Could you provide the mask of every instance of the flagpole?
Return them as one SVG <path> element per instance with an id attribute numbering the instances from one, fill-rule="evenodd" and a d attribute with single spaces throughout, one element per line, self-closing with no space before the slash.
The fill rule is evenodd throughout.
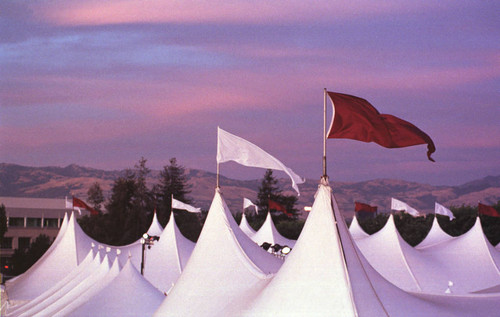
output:
<path id="1" fill-rule="evenodd" d="M 216 177 L 216 189 L 219 189 L 219 176 L 220 172 L 219 161 L 217 157 Z M 219 148 L 219 128 L 218 126 L 217 133 L 217 156 L 218 154 L 220 149 Z"/>
<path id="2" fill-rule="evenodd" d="M 324 100 L 323 115 L 324 119 L 323 126 L 323 177 L 325 178 L 327 177 L 326 164 L 326 117 L 327 97 L 327 90 L 328 89 L 324 88 Z"/>
<path id="3" fill-rule="evenodd" d="M 217 166 L 216 179 L 216 188 L 219 188 L 219 162 L 217 162 Z"/>

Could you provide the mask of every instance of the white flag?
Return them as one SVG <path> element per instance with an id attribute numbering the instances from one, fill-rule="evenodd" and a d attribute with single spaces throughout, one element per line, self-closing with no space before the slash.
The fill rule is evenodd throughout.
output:
<path id="1" fill-rule="evenodd" d="M 405 211 L 414 217 L 416 217 L 420 216 L 420 213 L 418 211 L 407 204 L 394 198 L 391 198 L 391 209 L 394 210 L 401 211 Z"/>
<path id="2" fill-rule="evenodd" d="M 243 198 L 243 207 L 244 209 L 249 207 L 254 206 L 255 208 L 256 213 L 258 214 L 258 209 L 257 205 L 255 205 L 252 201 L 247 198 Z"/>
<path id="3" fill-rule="evenodd" d="M 67 196 L 65 196 L 65 208 L 69 209 L 73 209 L 73 203 L 72 201 L 68 201 L 67 198 Z"/>
<path id="4" fill-rule="evenodd" d="M 217 161 L 218 163 L 222 163 L 230 161 L 234 161 L 245 166 L 265 168 L 268 169 L 281 170 L 288 174 L 292 181 L 292 186 L 300 196 L 300 193 L 297 184 L 305 183 L 303 182 L 306 181 L 296 174 L 277 159 L 266 152 L 257 146 L 239 137 L 225 131 L 218 127 Z"/>
<path id="5" fill-rule="evenodd" d="M 188 204 L 182 202 L 173 198 L 172 199 L 172 208 L 186 210 L 193 213 L 200 213 L 201 211 L 201 209 L 200 208 L 196 208 Z"/>
<path id="6" fill-rule="evenodd" d="M 436 202 L 435 203 L 435 214 L 438 214 L 449 217 L 451 219 L 449 220 L 453 220 L 455 218 L 452 212 L 448 209 L 440 204 Z"/>

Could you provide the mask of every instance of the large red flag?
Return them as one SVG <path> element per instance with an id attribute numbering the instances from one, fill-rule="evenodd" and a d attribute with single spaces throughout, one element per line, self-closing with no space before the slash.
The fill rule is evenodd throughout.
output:
<path id="1" fill-rule="evenodd" d="M 478 213 L 484 215 L 495 217 L 500 217 L 500 213 L 494 208 L 491 206 L 486 205 L 479 203 L 478 204 Z"/>
<path id="2" fill-rule="evenodd" d="M 432 139 L 424 132 L 412 124 L 406 121 L 394 116 L 386 114 L 380 114 L 369 102 L 364 99 L 357 97 L 340 93 L 328 92 L 329 97 L 332 101 L 334 109 L 334 117 L 329 131 L 327 135 L 328 138 L 341 138 L 352 139 L 365 142 L 374 142 L 386 148 L 398 148 L 422 144 L 428 144 L 427 158 L 434 162 L 431 155 L 436 149 Z"/>
<path id="3" fill-rule="evenodd" d="M 378 207 L 377 206 L 373 206 L 363 203 L 359 202 L 355 202 L 355 212 L 363 211 L 366 212 L 377 212 Z"/>
<path id="4" fill-rule="evenodd" d="M 79 199 L 75 197 L 73 197 L 73 208 L 77 207 L 82 208 L 87 210 L 92 214 L 90 215 L 95 215 L 99 214 L 98 211 L 97 211 L 86 204 L 86 203 Z"/>
<path id="5" fill-rule="evenodd" d="M 282 205 L 274 201 L 269 199 L 268 202 L 268 204 L 269 210 L 274 209 L 274 210 L 283 212 L 286 215 L 290 217 L 292 214 L 287 212 L 286 208 Z"/>

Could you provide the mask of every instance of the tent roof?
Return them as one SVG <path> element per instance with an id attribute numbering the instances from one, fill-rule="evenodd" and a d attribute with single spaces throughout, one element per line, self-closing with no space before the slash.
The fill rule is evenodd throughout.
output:
<path id="1" fill-rule="evenodd" d="M 155 210 L 154 215 L 152 221 L 152 222 L 149 228 L 146 232 L 151 236 L 160 236 L 162 233 L 164 229 L 161 225 L 158 220 L 156 211 Z"/>
<path id="2" fill-rule="evenodd" d="M 359 223 L 356 216 L 354 216 L 350 225 L 349 230 L 352 236 L 355 240 L 364 238 L 369 236 L 369 234 L 364 231 L 359 224 Z"/>
<path id="3" fill-rule="evenodd" d="M 248 236 L 251 238 L 256 232 L 249 224 L 246 217 L 244 212 L 243 211 L 241 221 L 239 225 L 240 229 Z"/>
<path id="4" fill-rule="evenodd" d="M 424 240 L 419 243 L 415 248 L 420 249 L 426 248 L 437 244 L 445 242 L 454 238 L 442 230 L 440 226 L 436 216 L 435 216 L 430 230 L 424 239 Z"/>
<path id="5" fill-rule="evenodd" d="M 253 241 L 259 245 L 262 245 L 262 243 L 267 242 L 273 245 L 278 244 L 282 246 L 286 245 L 292 248 L 294 247 L 296 240 L 287 239 L 280 234 L 276 228 L 272 219 L 270 211 L 267 215 L 265 221 L 261 227 L 251 238 Z"/>
<path id="6" fill-rule="evenodd" d="M 127 261 L 125 265 L 118 275 L 105 287 L 95 294 L 84 303 L 70 312 L 67 316 L 152 316 L 157 307 L 161 304 L 165 297 L 152 285 L 143 278 L 131 262 Z"/>
<path id="7" fill-rule="evenodd" d="M 95 287 L 97 283 L 102 282 L 104 277 L 110 270 L 111 265 L 107 256 L 104 256 L 101 262 L 101 258 L 98 254 L 89 265 L 87 270 L 82 271 L 81 278 L 76 278 L 70 281 L 59 289 L 48 294 L 48 292 L 38 297 L 21 309 L 22 313 L 13 315 L 16 316 L 33 316 L 40 313 L 43 316 L 53 316 L 58 311 L 73 301 L 85 291 L 91 287 Z"/>
<path id="8" fill-rule="evenodd" d="M 199 238 L 191 256 L 182 274 L 172 290 L 155 313 L 156 316 L 170 315 L 175 316 L 208 316 L 235 315 L 227 310 L 236 309 L 236 306 L 243 305 L 251 295 L 259 292 L 281 265 L 282 261 L 266 252 L 247 237 L 238 226 L 223 199 L 219 189 L 216 189 L 215 195 Z"/>
<path id="9" fill-rule="evenodd" d="M 169 291 L 184 269 L 191 254 L 195 246 L 195 243 L 184 237 L 176 225 L 174 213 L 171 213 L 169 221 L 158 242 L 157 240 L 150 249 L 145 248 L 145 264 L 144 275 L 147 280 L 163 293 Z"/>
<path id="10" fill-rule="evenodd" d="M 32 308 L 38 305 L 42 302 L 53 296 L 58 296 L 55 294 L 64 294 L 70 290 L 76 285 L 86 278 L 92 272 L 98 268 L 101 262 L 99 254 L 92 249 L 88 254 L 84 261 L 63 278 L 41 294 L 35 298 L 26 303 L 9 307 L 8 311 L 9 315 L 13 315 L 15 316 Z"/>
<path id="11" fill-rule="evenodd" d="M 409 291 L 421 291 L 422 289 L 415 275 L 414 269 L 414 265 L 423 265 L 421 257 L 418 250 L 416 250 L 405 241 L 400 235 L 395 225 L 394 217 L 391 213 L 388 220 L 383 228 L 377 232 L 365 238 L 356 241 L 357 245 L 361 250 L 363 254 L 372 266 L 385 278 L 402 289 Z M 388 265 L 388 259 L 390 259 L 390 265 Z"/>
<path id="12" fill-rule="evenodd" d="M 492 246 L 484 235 L 481 224 L 480 218 L 478 217 L 473 227 L 466 233 L 442 243 L 428 247 L 422 250 L 426 258 L 433 265 L 429 265 L 428 274 L 422 276 L 431 280 L 432 283 L 446 286 L 449 281 L 453 282 L 452 292 L 457 293 L 465 293 L 478 291 L 492 287 L 500 284 L 500 253 Z"/>
<path id="13" fill-rule="evenodd" d="M 438 296 L 423 298 L 403 291 L 387 281 L 371 267 L 356 246 L 339 211 L 335 199 L 331 200 L 330 189 L 327 185 L 321 185 L 311 211 L 296 246 L 274 278 L 251 305 L 244 310 L 243 315 L 250 316 L 385 316 L 460 316 L 493 314 L 499 307 L 500 303 L 495 301 L 499 296 L 489 298 L 483 297 L 472 297 Z"/>
<path id="14" fill-rule="evenodd" d="M 78 256 L 80 253 L 76 244 L 76 235 L 75 228 L 78 227 L 73 213 L 68 220 L 65 216 L 58 235 L 52 244 L 43 256 L 29 269 L 24 273 L 15 279 L 6 282 L 6 289 L 10 301 L 20 301 L 31 300 L 44 292 L 78 266 Z M 88 254 L 88 249 L 82 256 L 81 261 Z"/>

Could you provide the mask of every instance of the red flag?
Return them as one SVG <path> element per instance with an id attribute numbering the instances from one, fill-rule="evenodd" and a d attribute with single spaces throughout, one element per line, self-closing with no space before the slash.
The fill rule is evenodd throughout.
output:
<path id="1" fill-rule="evenodd" d="M 377 212 L 378 207 L 376 206 L 372 206 L 364 203 L 356 202 L 355 203 L 355 212 L 363 211 L 366 212 Z"/>
<path id="2" fill-rule="evenodd" d="M 282 205 L 276 202 L 269 199 L 268 202 L 268 204 L 269 210 L 274 209 L 274 210 L 283 212 L 286 215 L 290 217 L 292 214 L 287 212 L 286 208 Z"/>
<path id="3" fill-rule="evenodd" d="M 430 156 L 436 149 L 432 139 L 424 132 L 412 124 L 406 121 L 394 116 L 386 114 L 380 114 L 369 102 L 364 99 L 357 97 L 339 93 L 327 92 L 333 104 L 335 114 L 329 131 L 327 135 L 328 138 L 339 138 L 352 139 L 365 142 L 374 142 L 386 148 L 398 148 L 422 144 L 427 144 L 428 148 L 427 155 L 429 160 L 434 161 Z"/>
<path id="4" fill-rule="evenodd" d="M 90 215 L 95 215 L 99 214 L 98 211 L 97 211 L 89 206 L 84 202 L 81 200 L 77 198 L 73 197 L 73 208 L 77 207 L 82 208 L 87 210 L 92 214 Z"/>
<path id="5" fill-rule="evenodd" d="M 478 213 L 484 215 L 495 217 L 500 217 L 500 213 L 494 208 L 491 206 L 486 205 L 479 203 L 478 206 Z"/>

